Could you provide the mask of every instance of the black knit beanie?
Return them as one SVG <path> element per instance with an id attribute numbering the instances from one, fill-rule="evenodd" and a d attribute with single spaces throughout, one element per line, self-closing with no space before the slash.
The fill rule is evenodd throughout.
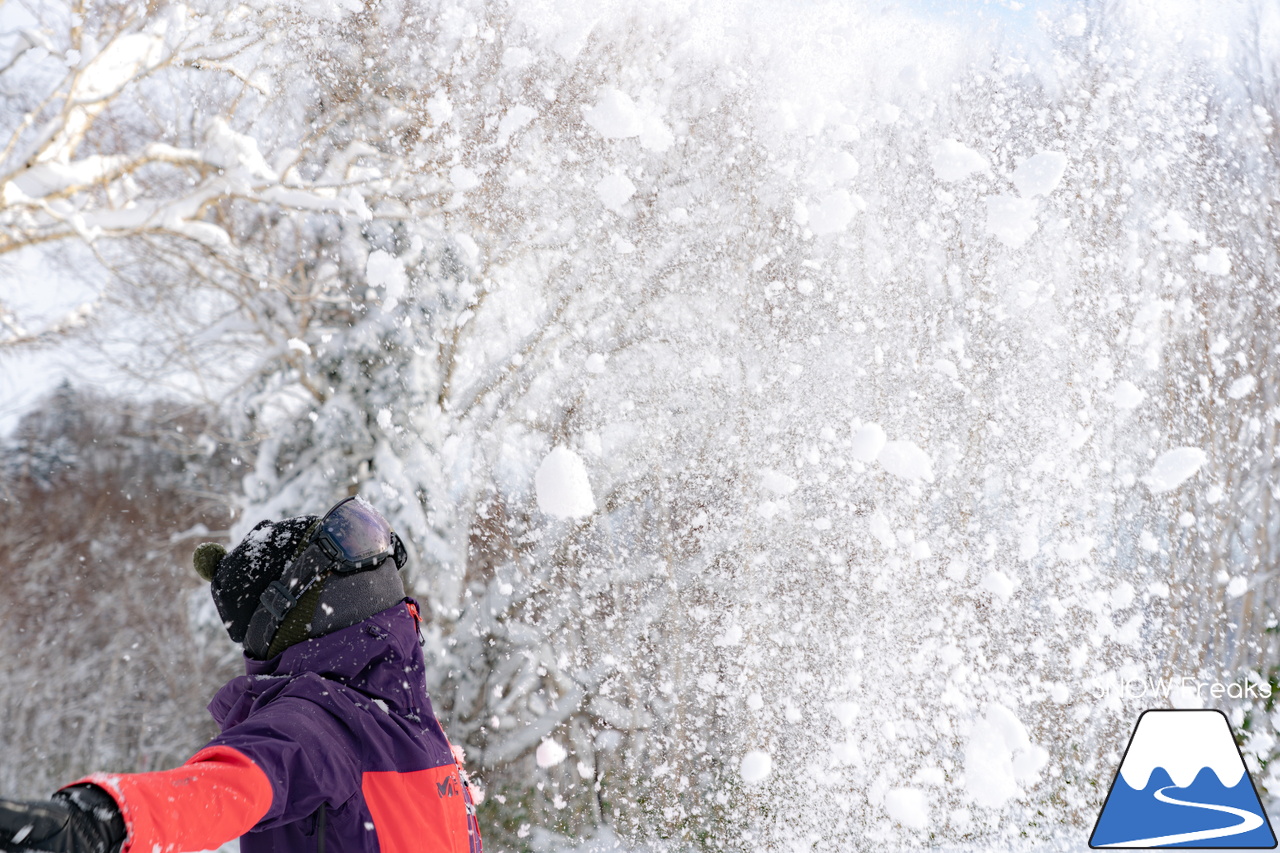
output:
<path id="1" fill-rule="evenodd" d="M 210 583 L 213 600 L 233 642 L 243 643 L 252 617 L 261 604 L 261 597 L 271 582 L 278 579 L 304 549 L 321 518 L 309 514 L 274 522 L 260 521 L 230 553 L 216 542 L 198 545 L 192 558 L 197 574 Z M 273 657 L 293 644 L 347 627 L 399 602 L 407 594 L 394 559 L 390 556 L 375 567 L 355 573 L 325 575 L 305 593 L 277 629 L 266 656 Z"/>
<path id="2" fill-rule="evenodd" d="M 259 606 L 261 596 L 271 582 L 279 578 L 290 563 L 301 552 L 319 516 L 305 515 L 274 522 L 267 520 L 259 522 L 229 554 L 219 545 L 207 542 L 197 548 L 193 560 L 197 572 L 211 583 L 212 596 L 221 618 L 234 642 L 243 642 L 252 616 Z"/>

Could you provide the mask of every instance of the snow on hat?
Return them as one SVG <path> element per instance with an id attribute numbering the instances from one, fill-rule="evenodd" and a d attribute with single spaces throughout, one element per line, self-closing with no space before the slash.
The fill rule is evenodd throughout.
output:
<path id="1" fill-rule="evenodd" d="M 230 553 L 218 543 L 202 543 L 193 553 L 193 563 L 198 575 L 210 582 L 213 600 L 233 642 L 243 643 L 254 613 L 260 608 L 262 596 L 272 581 L 279 579 L 297 556 L 304 551 L 321 519 L 309 514 L 271 523 L 268 519 L 258 523 Z M 273 657 L 292 645 L 345 628 L 400 602 L 407 595 L 394 557 L 387 557 L 380 564 L 354 573 L 325 574 L 298 601 L 275 632 L 266 656 Z"/>
<path id="2" fill-rule="evenodd" d="M 204 543 L 197 547 L 193 556 L 193 564 L 198 574 L 211 583 L 212 596 L 221 618 L 234 642 L 242 643 L 253 615 L 267 586 L 281 576 L 290 563 L 304 547 L 319 516 L 305 515 L 274 522 L 267 520 L 259 522 L 231 552 L 216 543 Z"/>

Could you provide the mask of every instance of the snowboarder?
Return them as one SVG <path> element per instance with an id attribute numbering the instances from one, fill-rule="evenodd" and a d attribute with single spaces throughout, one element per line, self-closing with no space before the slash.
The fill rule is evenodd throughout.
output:
<path id="1" fill-rule="evenodd" d="M 178 769 L 138 774 L 95 774 L 67 786 L 42 803 L 0 800 L 0 850 L 72 853 L 158 853 L 209 850 L 240 836 L 242 853 L 333 853 L 482 852 L 469 784 L 426 695 L 417 606 L 405 593 L 398 571 L 407 559 L 403 544 L 377 510 L 360 498 L 347 498 L 324 515 L 259 522 L 232 552 L 209 542 L 196 548 L 196 571 L 209 582 L 216 607 L 233 640 L 244 645 L 247 673 L 225 684 L 208 707 L 223 731 Z"/>

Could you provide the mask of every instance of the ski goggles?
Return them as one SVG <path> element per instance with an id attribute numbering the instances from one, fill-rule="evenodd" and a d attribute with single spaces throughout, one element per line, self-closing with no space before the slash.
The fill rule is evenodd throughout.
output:
<path id="1" fill-rule="evenodd" d="M 384 517 L 368 501 L 356 496 L 344 499 L 330 509 L 314 527 L 302 549 L 277 580 L 272 581 L 260 597 L 260 605 L 251 618 L 244 640 L 245 650 L 258 659 L 264 659 L 277 630 L 308 590 L 329 573 L 351 574 L 376 568 L 389 556 L 399 570 L 407 561 L 407 550 Z"/>
<path id="2" fill-rule="evenodd" d="M 407 558 L 407 551 L 386 520 L 371 504 L 357 496 L 344 499 L 330 509 L 321 520 L 308 545 L 299 556 L 299 560 L 306 556 L 307 550 L 314 546 L 333 563 L 333 570 L 342 573 L 351 573 L 376 565 L 388 557 L 393 557 L 398 568 L 402 568 Z"/>

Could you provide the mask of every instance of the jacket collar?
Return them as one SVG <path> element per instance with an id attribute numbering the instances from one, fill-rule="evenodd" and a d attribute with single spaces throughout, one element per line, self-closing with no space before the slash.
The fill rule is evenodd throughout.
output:
<path id="1" fill-rule="evenodd" d="M 407 599 L 360 622 L 329 634 L 293 645 L 275 657 L 261 662 L 245 656 L 246 675 L 233 679 L 217 692 L 208 706 L 212 716 L 223 727 L 235 724 L 250 711 L 249 703 L 297 676 L 310 674 L 341 683 L 416 716 L 428 701 L 422 678 L 405 680 L 405 669 L 424 672 L 425 666 L 418 640 L 417 621 L 409 609 L 414 600 Z"/>

